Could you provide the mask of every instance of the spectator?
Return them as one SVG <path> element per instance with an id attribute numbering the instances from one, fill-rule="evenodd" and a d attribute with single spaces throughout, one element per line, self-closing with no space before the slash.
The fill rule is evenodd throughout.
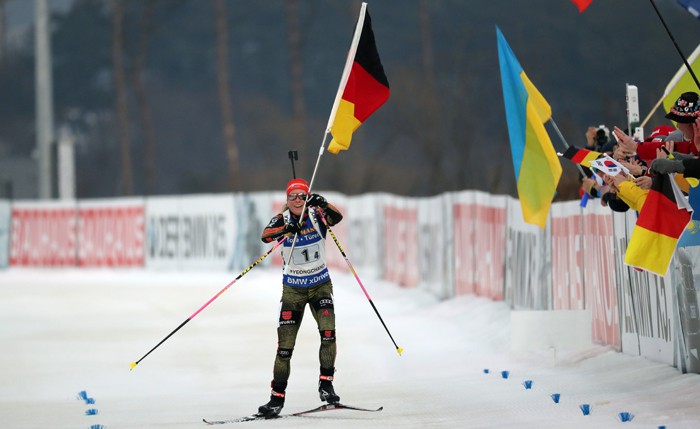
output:
<path id="1" fill-rule="evenodd" d="M 641 209 L 645 201 L 649 191 L 643 189 L 637 185 L 632 177 L 623 172 L 621 172 L 614 176 L 604 174 L 604 180 L 621 200 L 629 207 L 639 212 Z"/>
<path id="2" fill-rule="evenodd" d="M 637 144 L 628 136 L 623 131 L 616 127 L 613 132 L 617 137 L 620 145 L 627 154 L 636 154 L 649 165 L 656 158 L 657 152 L 664 145 L 670 152 L 696 156 L 698 155 L 700 147 L 700 102 L 698 94 L 694 92 L 686 92 L 679 97 L 665 117 L 676 122 L 679 130 L 682 134 L 685 140 L 679 142 L 651 141 Z"/>

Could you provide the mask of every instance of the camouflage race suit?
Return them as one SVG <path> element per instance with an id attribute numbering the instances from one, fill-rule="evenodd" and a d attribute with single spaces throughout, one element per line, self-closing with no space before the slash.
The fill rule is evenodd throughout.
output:
<path id="1" fill-rule="evenodd" d="M 321 339 L 319 351 L 319 360 L 321 368 L 334 369 L 336 354 L 335 331 L 335 316 L 334 312 L 332 283 L 328 281 L 321 284 L 307 288 L 300 288 L 284 285 L 280 306 L 279 323 L 277 330 L 278 334 L 278 349 L 274 364 L 273 377 L 275 384 L 286 384 L 290 374 L 290 361 L 298 332 L 307 302 L 318 327 Z"/>
<path id="2" fill-rule="evenodd" d="M 328 225 L 334 225 L 341 220 L 343 216 L 329 203 L 323 212 L 312 211 L 311 217 L 305 215 L 295 242 L 290 234 L 283 244 L 282 256 L 286 264 L 283 277 L 283 288 L 278 323 L 278 347 L 273 369 L 272 387 L 275 392 L 281 393 L 285 391 L 290 373 L 290 363 L 299 329 L 307 303 L 317 324 L 320 336 L 319 362 L 321 379 L 333 380 L 336 353 L 335 318 L 333 296 L 333 287 L 325 260 L 325 239 L 327 227 L 316 218 L 324 214 Z M 280 236 L 286 224 L 291 221 L 297 223 L 299 219 L 288 210 L 274 217 L 263 232 L 263 241 L 270 241 Z"/>

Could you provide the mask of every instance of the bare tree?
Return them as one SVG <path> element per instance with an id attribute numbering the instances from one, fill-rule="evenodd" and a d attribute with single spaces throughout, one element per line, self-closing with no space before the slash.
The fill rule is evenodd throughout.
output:
<path id="1" fill-rule="evenodd" d="M 217 47 L 217 70 L 218 92 L 222 118 L 223 132 L 225 143 L 229 169 L 229 180 L 231 189 L 234 190 L 238 188 L 240 183 L 239 150 L 235 140 L 235 128 L 233 118 L 233 111 L 230 88 L 229 79 L 228 32 L 227 16 L 225 0 L 215 0 Z"/>
<path id="2" fill-rule="evenodd" d="M 156 190 L 156 167 L 155 163 L 156 155 L 156 135 L 151 105 L 146 93 L 142 77 L 148 53 L 148 43 L 152 27 L 151 23 L 154 13 L 156 0 L 147 0 L 143 9 L 140 28 L 140 35 L 137 50 L 130 74 L 136 102 L 138 109 L 144 136 L 144 154 L 143 158 L 144 186 L 146 194 L 153 194 Z"/>
<path id="3" fill-rule="evenodd" d="M 121 151 L 122 180 L 121 185 L 122 195 L 133 195 L 133 187 L 132 168 L 129 127 L 124 66 L 123 61 L 123 17 L 124 13 L 122 0 L 112 0 L 113 12 L 113 72 L 115 81 L 116 103 L 116 108 L 118 119 L 118 132 Z"/>
<path id="4" fill-rule="evenodd" d="M 7 0 L 0 0 L 0 64 L 3 63 L 7 54 L 6 52 L 7 48 L 7 37 L 6 14 L 5 6 Z"/>
<path id="5" fill-rule="evenodd" d="M 444 174 L 442 168 L 442 159 L 440 123 L 440 109 L 436 87 L 431 22 L 428 0 L 419 0 L 419 16 L 421 40 L 421 53 L 425 85 L 422 102 L 424 106 L 424 132 L 421 137 L 424 152 L 428 161 L 431 176 L 433 180 L 429 181 L 428 193 L 435 193 L 444 188 Z"/>

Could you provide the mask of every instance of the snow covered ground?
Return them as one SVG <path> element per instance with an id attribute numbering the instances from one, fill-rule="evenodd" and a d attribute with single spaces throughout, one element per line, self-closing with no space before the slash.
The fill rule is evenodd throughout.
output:
<path id="1" fill-rule="evenodd" d="M 281 276 L 279 268 L 252 270 L 130 372 L 128 364 L 137 360 L 233 279 L 238 273 L 162 273 L 139 270 L 35 270 L 11 269 L 0 272 L 0 427 L 5 428 L 203 428 L 202 418 L 221 419 L 251 414 L 267 400 L 276 345 L 276 325 Z M 404 355 L 400 357 L 351 274 L 332 271 L 335 286 L 338 347 L 336 387 L 342 402 L 363 407 L 385 406 L 381 413 L 337 411 L 273 421 L 239 423 L 251 427 L 414 428 L 620 428 L 700 428 L 700 376 L 680 373 L 669 366 L 595 347 L 582 351 L 547 350 L 516 354 L 510 350 L 510 316 L 508 305 L 470 296 L 440 302 L 420 290 L 403 289 L 389 283 L 363 278 L 365 285 Z M 285 412 L 299 411 L 321 405 L 316 392 L 318 335 L 312 316 L 307 312 L 294 353 Z M 632 422 L 621 422 L 623 411 L 633 414 Z M 583 415 L 580 404 L 590 404 L 590 415 Z M 78 398 L 82 390 L 95 404 Z M 553 402 L 551 394 L 560 393 L 560 403 Z M 531 390 L 524 387 L 524 380 L 532 380 Z M 500 375 L 505 369 L 511 373 L 507 379 Z"/>

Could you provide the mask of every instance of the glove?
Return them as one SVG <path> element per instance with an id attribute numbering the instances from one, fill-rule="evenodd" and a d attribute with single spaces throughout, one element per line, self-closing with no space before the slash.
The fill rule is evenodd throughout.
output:
<path id="1" fill-rule="evenodd" d="M 318 194 L 311 194 L 307 202 L 307 205 L 312 206 L 314 206 L 322 208 L 326 208 L 328 204 L 325 198 Z"/>
<path id="2" fill-rule="evenodd" d="M 683 173 L 685 169 L 682 160 L 677 160 L 658 158 L 653 160 L 650 169 L 651 172 L 656 174 L 679 173 Z"/>
<path id="3" fill-rule="evenodd" d="M 301 230 L 300 226 L 296 223 L 296 222 L 292 221 L 285 224 L 284 231 L 283 229 L 284 234 L 296 234 L 300 232 Z"/>

